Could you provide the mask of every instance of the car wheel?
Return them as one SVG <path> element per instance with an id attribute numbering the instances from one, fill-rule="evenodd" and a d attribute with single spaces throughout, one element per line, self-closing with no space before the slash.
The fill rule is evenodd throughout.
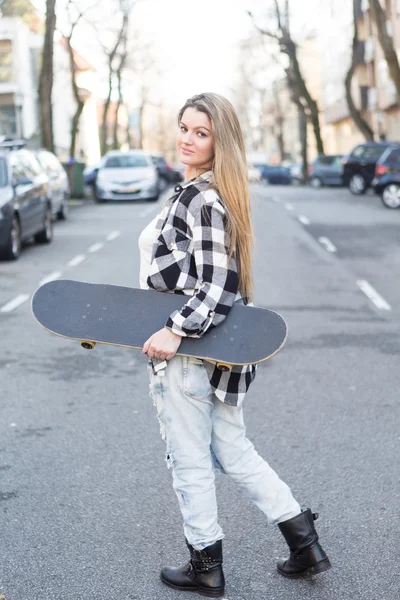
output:
<path id="1" fill-rule="evenodd" d="M 45 213 L 44 228 L 35 235 L 34 238 L 37 243 L 50 243 L 53 238 L 53 223 L 51 207 L 48 205 Z"/>
<path id="2" fill-rule="evenodd" d="M 349 183 L 349 188 L 352 194 L 355 195 L 360 195 L 364 194 L 367 188 L 367 184 L 365 178 L 360 174 L 355 174 L 350 178 Z"/>
<path id="3" fill-rule="evenodd" d="M 310 184 L 312 188 L 318 189 L 322 187 L 323 186 L 323 182 L 322 181 L 319 177 L 312 177 L 310 180 Z"/>
<path id="4" fill-rule="evenodd" d="M 382 202 L 386 208 L 392 209 L 396 209 L 400 208 L 400 185 L 396 184 L 391 184 L 383 189 L 381 198 Z"/>
<path id="5" fill-rule="evenodd" d="M 155 202 L 159 199 L 159 195 L 156 196 L 147 198 L 147 201 L 150 202 Z"/>
<path id="6" fill-rule="evenodd" d="M 69 212 L 68 197 L 65 193 L 62 204 L 57 214 L 57 218 L 60 220 L 67 220 Z"/>
<path id="7" fill-rule="evenodd" d="M 96 203 L 105 203 L 106 201 L 106 200 L 98 196 L 96 188 L 94 187 L 93 191 L 94 199 Z"/>
<path id="8" fill-rule="evenodd" d="M 7 244 L 2 252 L 2 257 L 8 260 L 15 260 L 19 258 L 21 251 L 21 230 L 20 223 L 18 218 L 15 214 L 12 219 Z"/>

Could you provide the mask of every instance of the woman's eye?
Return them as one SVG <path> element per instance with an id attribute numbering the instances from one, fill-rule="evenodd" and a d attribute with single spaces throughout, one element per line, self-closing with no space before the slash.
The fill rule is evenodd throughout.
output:
<path id="1" fill-rule="evenodd" d="M 198 132 L 200 137 L 206 137 L 206 134 L 203 132 Z"/>
<path id="2" fill-rule="evenodd" d="M 180 130 L 184 132 L 188 130 L 183 126 L 180 126 Z"/>

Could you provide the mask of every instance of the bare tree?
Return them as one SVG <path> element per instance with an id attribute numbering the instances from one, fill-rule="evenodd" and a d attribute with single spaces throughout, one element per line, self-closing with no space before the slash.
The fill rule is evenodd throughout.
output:
<path id="1" fill-rule="evenodd" d="M 125 67 L 127 61 L 128 55 L 128 32 L 126 31 L 122 38 L 121 45 L 121 50 L 119 54 L 119 60 L 118 64 L 116 68 L 117 86 L 118 99 L 115 114 L 114 126 L 113 135 L 113 149 L 119 149 L 118 130 L 118 116 L 120 108 L 123 102 L 122 83 L 122 79 L 123 71 Z"/>
<path id="2" fill-rule="evenodd" d="M 118 69 L 121 75 L 124 65 L 125 59 L 121 62 L 121 50 L 124 46 L 128 37 L 130 17 L 131 12 L 134 5 L 134 0 L 119 0 L 118 5 L 119 9 L 118 14 L 120 22 L 117 28 L 111 33 L 114 36 L 112 44 L 105 44 L 100 37 L 100 25 L 95 26 L 97 32 L 98 40 L 103 50 L 107 60 L 108 80 L 108 91 L 106 100 L 104 104 L 101 127 L 100 139 L 101 153 L 104 154 L 107 150 L 107 135 L 108 115 L 111 103 L 112 96 L 116 78 L 118 82 Z M 103 20 L 101 23 L 101 33 L 103 38 L 104 33 Z"/>
<path id="3" fill-rule="evenodd" d="M 56 17 L 55 8 L 56 0 L 46 0 L 45 34 L 39 83 L 39 111 L 41 134 L 41 142 L 42 146 L 53 152 L 54 150 L 53 125 L 52 96 L 53 78 L 53 57 L 54 35 L 56 24 Z"/>
<path id="4" fill-rule="evenodd" d="M 400 98 L 400 67 L 398 58 L 392 37 L 389 33 L 387 26 L 388 16 L 386 12 L 382 7 L 379 0 L 369 0 L 369 4 L 372 17 L 375 23 L 377 30 L 378 38 L 384 54 L 387 63 L 390 76 L 395 86 L 398 98 Z"/>
<path id="5" fill-rule="evenodd" d="M 345 79 L 346 98 L 351 116 L 359 130 L 364 136 L 366 140 L 373 141 L 374 137 L 373 131 L 367 122 L 363 117 L 361 111 L 356 106 L 352 96 L 352 81 L 355 70 L 356 70 L 358 54 L 359 42 L 357 20 L 357 7 L 359 0 L 353 0 L 353 13 L 354 31 L 352 45 L 351 63 Z"/>
<path id="6" fill-rule="evenodd" d="M 292 37 L 290 27 L 290 0 L 284 0 L 284 7 L 282 11 L 278 0 L 274 0 L 274 13 L 276 21 L 276 32 L 261 28 L 255 24 L 258 31 L 263 35 L 275 40 L 278 44 L 281 52 L 287 56 L 289 61 L 289 65 L 287 72 L 290 70 L 289 85 L 292 86 L 291 90 L 294 95 L 304 106 L 306 113 L 312 124 L 318 153 L 324 154 L 324 147 L 320 129 L 319 116 L 319 112 L 317 103 L 312 97 L 302 74 L 297 54 L 297 45 Z M 252 13 L 248 12 L 250 16 L 254 21 Z"/>
<path id="7" fill-rule="evenodd" d="M 77 80 L 77 68 L 74 51 L 72 45 L 72 40 L 76 27 L 84 16 L 86 12 L 91 10 L 97 3 L 78 10 L 76 3 L 72 0 L 68 0 L 66 8 L 70 25 L 68 34 L 65 37 L 69 59 L 69 64 L 72 90 L 73 96 L 76 102 L 76 109 L 72 119 L 71 128 L 71 136 L 69 156 L 74 159 L 76 152 L 76 144 L 79 127 L 80 118 L 84 108 L 85 102 L 81 95 Z"/>

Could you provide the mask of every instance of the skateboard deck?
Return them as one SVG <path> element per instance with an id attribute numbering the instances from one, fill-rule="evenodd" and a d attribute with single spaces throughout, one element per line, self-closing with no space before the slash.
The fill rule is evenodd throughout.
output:
<path id="1" fill-rule="evenodd" d="M 141 349 L 148 338 L 158 330 L 163 328 L 170 314 L 179 309 L 190 299 L 187 295 L 159 292 L 112 285 L 87 283 L 69 280 L 55 280 L 42 285 L 35 293 L 32 299 L 32 312 L 39 324 L 51 333 L 80 342 L 83 348 L 92 349 L 96 343 L 101 343 Z M 218 326 L 210 329 L 200 338 L 183 337 L 177 354 L 215 362 L 221 370 L 230 370 L 233 366 L 259 363 L 272 357 L 281 349 L 287 339 L 287 325 L 279 314 L 271 310 L 238 304 L 234 304 L 225 320 Z"/>

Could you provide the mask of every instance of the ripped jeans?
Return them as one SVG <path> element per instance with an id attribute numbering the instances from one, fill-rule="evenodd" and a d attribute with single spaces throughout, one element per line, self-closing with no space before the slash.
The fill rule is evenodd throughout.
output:
<path id="1" fill-rule="evenodd" d="M 173 485 L 183 518 L 184 533 L 189 543 L 196 549 L 201 550 L 225 536 L 218 522 L 214 471 L 218 470 L 230 476 L 249 496 L 252 501 L 262 510 L 270 524 L 276 524 L 298 515 L 301 511 L 289 488 L 255 450 L 253 445 L 246 437 L 242 407 L 228 406 L 216 398 L 212 391 L 206 370 L 201 360 L 176 356 L 168 364 L 162 375 L 154 374 L 150 363 L 148 369 L 150 377 L 150 394 L 156 407 L 162 437 L 166 443 L 166 462 L 172 473 Z"/>

